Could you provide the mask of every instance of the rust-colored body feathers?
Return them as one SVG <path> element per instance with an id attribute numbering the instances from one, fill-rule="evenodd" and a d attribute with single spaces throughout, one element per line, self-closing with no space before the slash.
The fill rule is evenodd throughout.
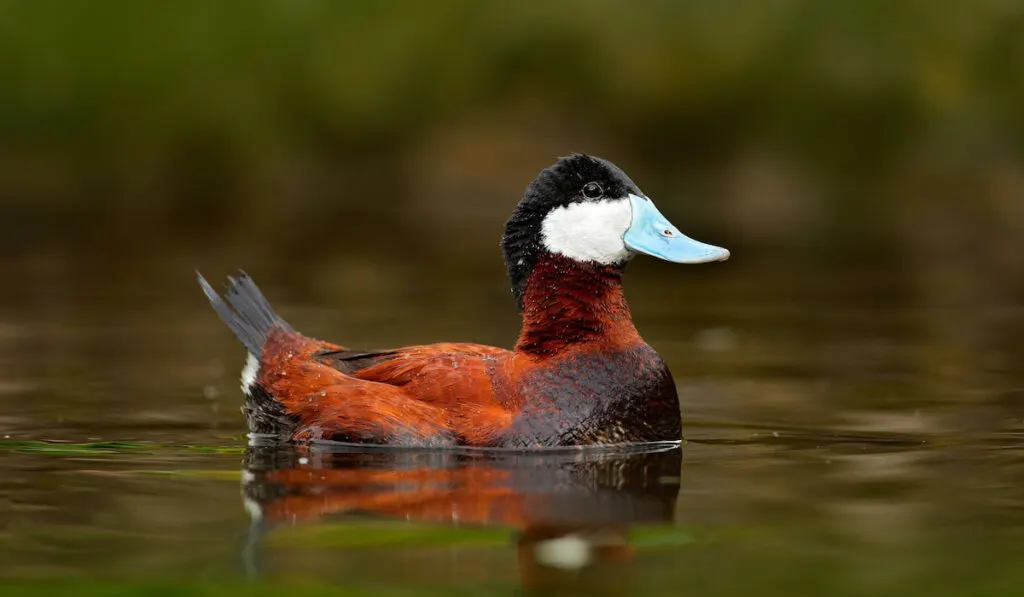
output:
<path id="1" fill-rule="evenodd" d="M 407 446 L 438 447 L 459 445 L 527 448 L 581 443 L 615 443 L 666 439 L 646 432 L 643 424 L 620 420 L 631 397 L 651 399 L 648 388 L 671 392 L 667 416 L 675 415 L 674 388 L 659 382 L 664 366 L 636 332 L 618 285 L 610 283 L 597 295 L 590 290 L 534 305 L 528 295 L 523 332 L 514 350 L 467 343 L 441 343 L 381 351 L 355 350 L 305 337 L 283 324 L 270 328 L 258 359 L 259 369 L 248 391 L 255 427 L 299 441 L 323 440 Z M 543 322 L 566 317 L 568 311 L 576 325 L 546 333 Z M 593 275 L 570 263 L 557 265 L 568 278 Z M 630 381 L 645 379 L 645 387 L 639 391 L 610 377 Z M 625 388 L 620 400 L 601 400 L 601 394 Z M 260 402 L 271 402 L 284 409 L 264 408 Z M 555 264 L 545 264 L 539 272 L 554 270 Z"/>
<path id="2" fill-rule="evenodd" d="M 250 352 L 243 375 L 244 407 L 251 433 L 272 435 L 297 442 L 328 441 L 415 447 L 481 446 L 524 449 L 546 447 L 681 440 L 680 407 L 672 375 L 656 351 L 644 342 L 633 323 L 622 287 L 622 272 L 627 261 L 638 251 L 684 264 L 724 259 L 729 252 L 681 236 L 619 168 L 601 159 L 575 154 L 544 170 L 529 187 L 506 226 L 502 244 L 510 281 L 523 321 L 518 340 L 512 350 L 469 343 L 437 343 L 372 352 L 319 341 L 299 333 L 278 316 L 248 275 L 231 280 L 223 298 L 200 276 L 200 284 L 217 313 Z"/>

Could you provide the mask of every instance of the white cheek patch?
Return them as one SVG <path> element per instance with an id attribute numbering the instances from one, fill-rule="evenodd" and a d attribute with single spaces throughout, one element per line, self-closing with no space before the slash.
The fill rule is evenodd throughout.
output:
<path id="1" fill-rule="evenodd" d="M 249 353 L 244 367 L 241 374 L 241 389 L 244 394 L 251 395 L 252 388 L 256 381 L 259 369 L 259 361 L 253 354 Z"/>
<path id="2" fill-rule="evenodd" d="M 553 210 L 545 218 L 542 225 L 542 238 L 545 248 L 553 253 L 562 255 L 578 261 L 595 261 L 605 265 L 623 262 L 631 256 L 624 243 L 623 236 L 633 220 L 629 199 L 618 199 L 593 202 L 576 203 Z"/>

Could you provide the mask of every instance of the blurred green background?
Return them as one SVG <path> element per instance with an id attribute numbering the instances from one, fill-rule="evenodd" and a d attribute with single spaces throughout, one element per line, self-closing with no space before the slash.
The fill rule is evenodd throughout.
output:
<path id="1" fill-rule="evenodd" d="M 70 378 L 64 401 L 80 405 L 87 379 L 110 401 L 123 392 L 147 394 L 153 380 L 170 376 L 190 389 L 158 407 L 171 417 L 214 376 L 229 382 L 238 346 L 209 310 L 192 279 L 196 267 L 215 282 L 237 267 L 251 272 L 283 315 L 307 333 L 359 347 L 465 340 L 510 346 L 519 327 L 497 246 L 505 219 L 536 172 L 572 150 L 600 155 L 623 167 L 686 235 L 731 249 L 733 258 L 721 265 L 685 267 L 637 259 L 625 283 L 640 330 L 681 375 L 795 371 L 871 386 L 880 370 L 907 365 L 920 377 L 914 389 L 860 391 L 842 407 L 884 404 L 905 411 L 919 391 L 954 402 L 1006 401 L 1024 358 L 1024 202 L 1024 4 L 1005 0 L 950 3 L 865 1 L 565 1 L 504 4 L 463 1 L 336 2 L 324 0 L 263 0 L 246 2 L 0 1 L 0 273 L 4 280 L 0 350 L 16 356 L 6 370 L 45 389 Z M 738 400 L 740 421 L 760 416 L 750 410 L 778 393 L 761 385 L 757 401 Z"/>
<path id="2" fill-rule="evenodd" d="M 685 234 L 732 250 L 727 263 L 686 268 L 637 258 L 624 282 L 639 330 L 669 363 L 681 392 L 687 449 L 675 524 L 715 530 L 733 524 L 743 532 L 643 556 L 644 594 L 675 594 L 682 585 L 721 595 L 774 594 L 826 594 L 1019 594 L 1024 432 L 1024 46 L 1024 4 L 1018 1 L 556 0 L 545 2 L 257 0 L 0 0 L 0 548 L 0 578 L 217 578 L 225 574 L 245 520 L 236 480 L 194 473 L 238 471 L 237 453 L 197 456 L 193 451 L 241 450 L 244 430 L 237 379 L 244 351 L 213 313 L 193 280 L 197 267 L 216 285 L 234 267 L 249 270 L 281 314 L 304 333 L 356 347 L 375 348 L 447 340 L 512 345 L 519 325 L 497 246 L 505 219 L 536 172 L 573 150 L 595 154 L 619 164 Z M 421 561 L 397 544 L 366 556 L 368 574 L 421 590 L 413 561 L 438 578 L 464 580 L 453 551 L 442 545 Z M 300 555 L 327 575 L 346 573 L 337 550 L 312 547 Z M 514 570 L 511 548 L 499 550 L 503 570 Z M 123 442 L 142 447 L 116 454 Z"/>
<path id="3" fill-rule="evenodd" d="M 686 234 L 733 250 L 729 263 L 681 268 L 638 258 L 626 283 L 642 333 L 684 374 L 736 374 L 754 365 L 865 381 L 895 358 L 877 346 L 911 346 L 915 375 L 927 374 L 928 400 L 1003 400 L 1020 368 L 1024 285 L 1024 6 L 1005 0 L 951 3 L 860 1 L 566 1 L 505 4 L 464 1 L 356 3 L 309 0 L 264 0 L 248 2 L 0 1 L 0 272 L 8 283 L 0 299 L 12 340 L 0 348 L 19 357 L 9 368 L 51 385 L 69 374 L 122 382 L 157 362 L 196 392 L 206 374 L 185 369 L 181 356 L 232 361 L 234 342 L 215 320 L 191 279 L 197 267 L 215 281 L 239 266 L 253 274 L 286 317 L 314 336 L 378 346 L 458 339 L 510 345 L 518 327 L 498 247 L 504 221 L 536 172 L 572 150 L 593 153 L 620 164 Z M 849 350 L 864 352 L 867 370 L 850 370 Z M 128 355 L 107 340 L 119 324 Z M 900 389 L 889 404 L 904 410 L 911 399 Z M 208 353 L 195 353 L 196 343 L 215 339 Z M 695 361 L 698 354 L 718 354 L 714 363 Z M 80 403 L 81 382 L 66 390 Z M 181 398 L 160 407 L 179 413 Z M 145 392 L 147 377 L 129 388 Z"/>
<path id="4" fill-rule="evenodd" d="M 145 250 L 165 245 L 215 246 L 245 241 L 273 255 L 318 251 L 454 250 L 498 267 L 495 245 L 505 217 L 535 172 L 571 150 L 594 153 L 619 163 L 688 232 L 730 247 L 739 259 L 763 247 L 796 246 L 867 258 L 923 261 L 914 267 L 983 266 L 999 277 L 1024 274 L 1024 13 L 1019 2 L 1003 0 L 951 3 L 866 1 L 566 1 L 499 4 L 469 1 L 353 3 L 322 0 L 263 0 L 251 2 L 33 1 L 0 2 L 0 241 L 8 253 L 72 249 Z"/>

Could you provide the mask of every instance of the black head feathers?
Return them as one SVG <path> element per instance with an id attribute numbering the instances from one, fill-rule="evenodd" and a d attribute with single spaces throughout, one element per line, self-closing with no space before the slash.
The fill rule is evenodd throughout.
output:
<path id="1" fill-rule="evenodd" d="M 623 198 L 631 194 L 643 195 L 635 183 L 617 166 L 604 159 L 579 153 L 575 153 L 560 159 L 554 164 L 543 170 L 528 186 L 505 226 L 505 231 L 501 243 L 508 275 L 518 308 L 522 309 L 522 296 L 528 275 L 545 249 L 542 242 L 542 227 L 544 219 L 552 210 L 578 202 Z"/>

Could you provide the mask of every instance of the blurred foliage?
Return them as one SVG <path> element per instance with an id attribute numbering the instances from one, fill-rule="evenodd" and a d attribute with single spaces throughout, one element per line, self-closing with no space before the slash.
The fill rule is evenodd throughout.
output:
<path id="1" fill-rule="evenodd" d="M 151 240 L 154 232 L 265 236 L 273 244 L 300 243 L 311 235 L 355 243 L 371 218 L 386 212 L 395 224 L 436 243 L 472 209 L 486 210 L 469 224 L 489 224 L 466 240 L 491 246 L 503 217 L 533 173 L 567 151 L 591 151 L 617 161 L 645 186 L 685 203 L 695 227 L 715 227 L 734 243 L 789 242 L 824 236 L 870 247 L 897 238 L 946 191 L 954 207 L 941 212 L 944 223 L 964 218 L 1011 244 L 1020 228 L 1001 231 L 1024 190 L 1024 11 L 1013 0 L 982 0 L 971 3 L 713 0 L 621 2 L 602 0 L 500 4 L 468 1 L 353 3 L 324 0 L 263 0 L 245 3 L 15 0 L 0 3 L 0 197 L 4 238 L 22 248 L 47 236 L 84 235 L 93 241 Z M 80 227 L 80 215 L 103 215 L 103 226 Z"/>

